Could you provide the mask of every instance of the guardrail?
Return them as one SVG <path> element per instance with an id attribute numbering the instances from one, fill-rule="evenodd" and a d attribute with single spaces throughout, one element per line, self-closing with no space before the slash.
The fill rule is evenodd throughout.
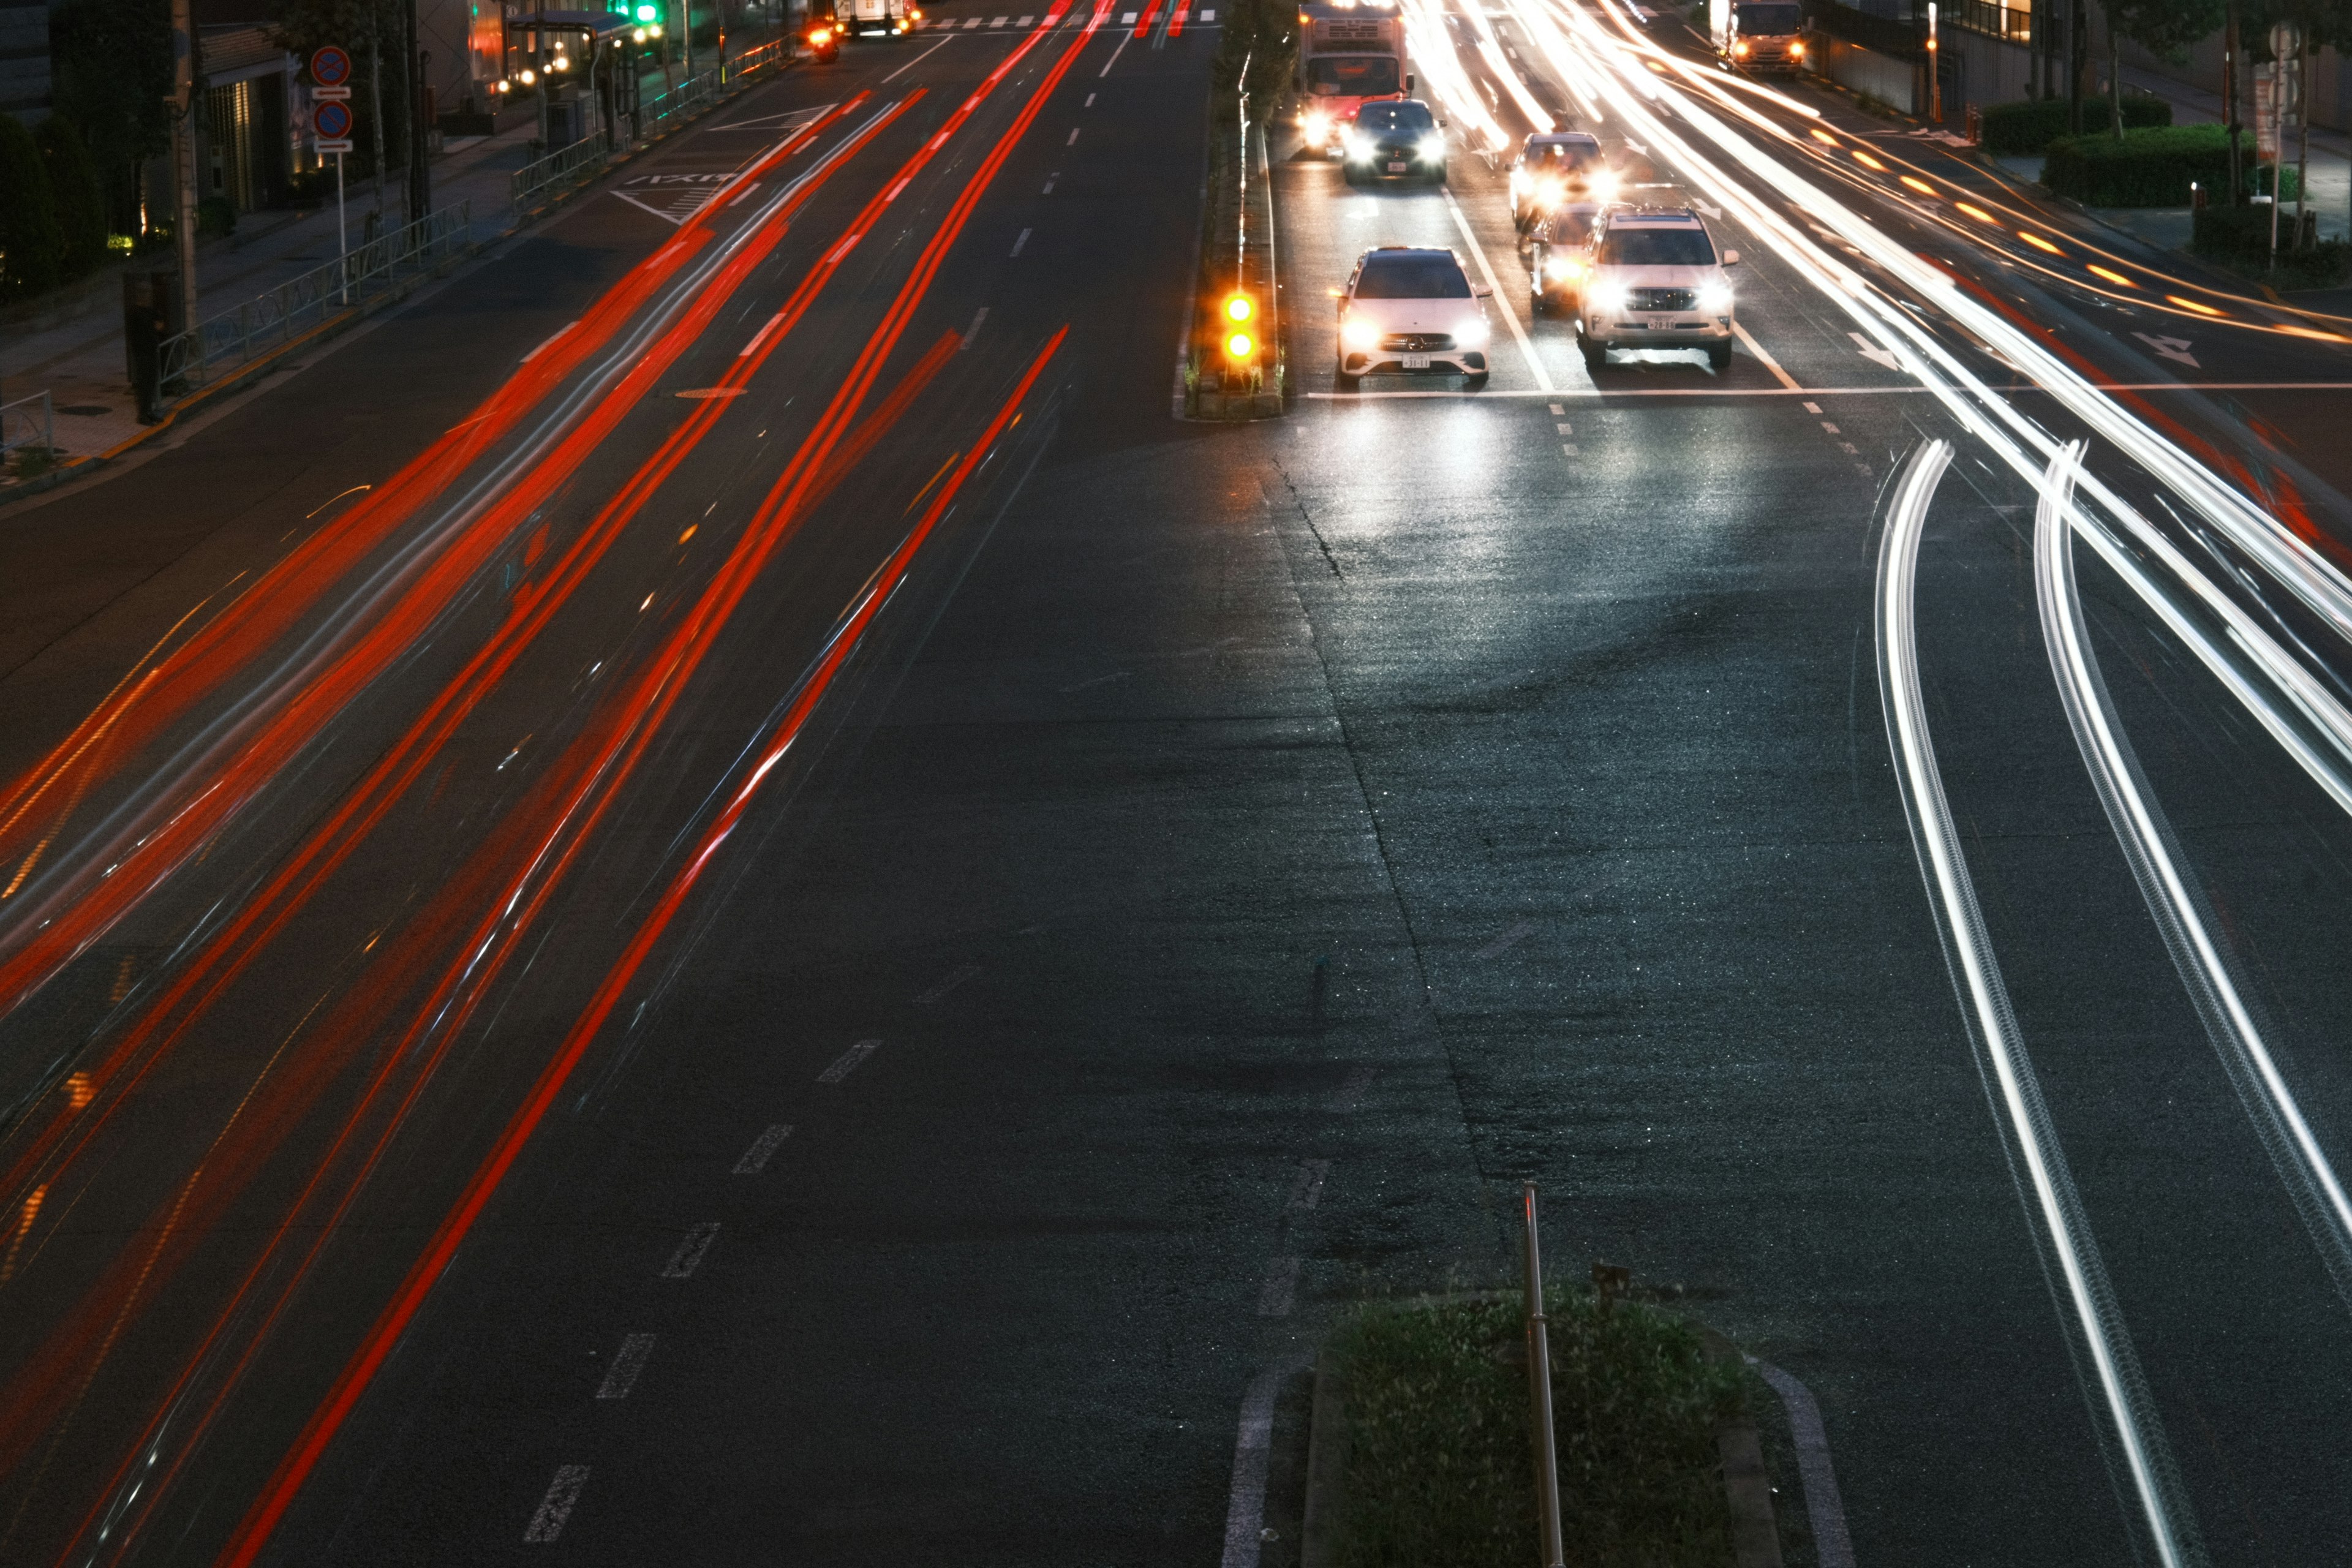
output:
<path id="1" fill-rule="evenodd" d="M 36 448 L 46 455 L 54 451 L 54 416 L 49 391 L 46 391 L 0 405 L 0 458 L 21 448 Z"/>
<path id="2" fill-rule="evenodd" d="M 523 167 L 513 174 L 510 184 L 512 204 L 518 211 L 526 210 L 542 195 L 558 188 L 579 184 L 602 173 L 612 156 L 601 133 L 592 135 Z"/>
<path id="3" fill-rule="evenodd" d="M 470 237 L 470 202 L 462 202 L 364 245 L 301 275 L 233 310 L 221 313 L 164 341 L 159 349 L 161 384 L 167 388 L 202 385 L 334 315 L 391 288 L 401 278 L 441 264 L 457 252 Z"/>

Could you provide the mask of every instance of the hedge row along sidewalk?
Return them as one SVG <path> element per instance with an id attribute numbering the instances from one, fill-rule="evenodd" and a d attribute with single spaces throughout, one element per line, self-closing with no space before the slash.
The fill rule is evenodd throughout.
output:
<path id="1" fill-rule="evenodd" d="M 1307 1568 L 1486 1568 L 1538 1562 L 1524 1317 L 1515 1295 L 1365 1305 L 1342 1321 L 1327 1345 L 1318 1374 Z M 1757 1382 L 1736 1360 L 1712 1354 L 1694 1323 L 1653 1307 L 1557 1287 L 1547 1292 L 1563 1529 L 1568 1561 L 1583 1568 L 1729 1568 L 1737 1562 L 1779 1562 L 1805 1544 L 1790 1510 L 1737 1520 L 1726 1483 L 1727 1458 L 1736 1450 L 1753 1458 Z M 1758 1474 L 1744 1495 L 1769 1497 Z"/>
<path id="2" fill-rule="evenodd" d="M 2120 138 L 2102 130 L 2050 142 L 2042 179 L 2050 191 L 2095 207 L 2185 207 L 2192 204 L 2192 182 L 2218 199 L 2230 188 L 2229 135 L 2221 126 L 2200 125 L 2155 127 L 2127 132 Z M 2251 141 L 2242 136 L 2242 193 L 2254 194 Z M 2290 166 L 2283 182 L 2286 200 L 2295 198 L 2295 173 Z"/>

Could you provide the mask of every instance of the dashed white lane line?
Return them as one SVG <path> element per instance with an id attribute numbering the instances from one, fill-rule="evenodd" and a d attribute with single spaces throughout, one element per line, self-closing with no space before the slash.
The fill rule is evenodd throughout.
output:
<path id="1" fill-rule="evenodd" d="M 1257 1568 L 1261 1561 L 1262 1535 L 1275 1404 L 1284 1383 L 1296 1370 L 1297 1363 L 1285 1362 L 1263 1370 L 1245 1392 L 1241 1411 L 1221 1568 Z"/>
<path id="2" fill-rule="evenodd" d="M 959 351 L 971 349 L 989 313 L 989 307 L 982 306 L 978 310 L 971 324 L 960 342 Z"/>
<path id="3" fill-rule="evenodd" d="M 1564 456 L 1576 457 L 1580 455 L 1580 445 L 1570 442 L 1561 444 L 1561 449 Z"/>
<path id="4" fill-rule="evenodd" d="M 777 1124 L 768 1127 L 742 1155 L 733 1167 L 732 1173 L 742 1174 L 759 1173 L 780 1146 L 792 1135 L 793 1130 L 791 1124 Z"/>
<path id="5" fill-rule="evenodd" d="M 1557 423 L 1556 428 L 1557 434 L 1564 437 L 1573 434 L 1572 425 L 1567 422 Z"/>
<path id="6" fill-rule="evenodd" d="M 1535 931 L 1535 924 L 1532 921 L 1522 920 L 1510 927 L 1473 955 L 1474 959 L 1483 961 L 1497 956 Z M 1564 448 L 1572 455 L 1576 449 L 1571 446 Z M 1562 426 L 1564 432 L 1568 426 Z"/>
<path id="7" fill-rule="evenodd" d="M 817 1080 L 821 1084 L 839 1084 L 883 1043 L 877 1039 L 859 1040 L 819 1075 Z"/>
<path id="8" fill-rule="evenodd" d="M 1811 415 L 1819 416 L 1823 412 L 1818 404 L 1808 400 L 1801 405 L 1802 408 Z"/>
<path id="9" fill-rule="evenodd" d="M 1286 1206 L 1293 1212 L 1312 1211 L 1318 1205 L 1320 1194 L 1332 1164 L 1329 1159 L 1313 1159 L 1303 1162 Z"/>
<path id="10" fill-rule="evenodd" d="M 966 20 L 964 26 L 966 30 L 976 29 L 982 26 L 982 18 L 975 16 Z"/>
<path id="11" fill-rule="evenodd" d="M 1441 187 L 1441 193 L 1455 225 L 1471 251 L 1487 288 L 1491 291 L 1496 312 L 1501 315 L 1539 389 L 1549 394 L 1555 388 L 1515 313 L 1507 304 L 1490 263 L 1450 188 Z"/>
<path id="12" fill-rule="evenodd" d="M 598 1400 L 619 1400 L 626 1397 L 644 1367 L 656 1341 L 653 1333 L 634 1333 L 626 1336 L 596 1394 Z"/>
<path id="13" fill-rule="evenodd" d="M 1839 435 L 1843 433 L 1840 428 L 1835 423 L 1823 419 L 1821 424 L 1822 429 L 1826 432 L 1832 435 Z"/>
<path id="14" fill-rule="evenodd" d="M 1010 258 L 1017 258 L 1022 252 L 1033 231 L 1025 227 L 1017 237 L 1010 252 Z"/>
<path id="15" fill-rule="evenodd" d="M 1788 1413 L 1820 1568 L 1853 1568 L 1854 1556 L 1831 1458 L 1825 1429 L 1812 1394 L 1800 1381 L 1772 1364 L 1756 1362 L 1757 1370 L 1780 1396 Z"/>
<path id="16" fill-rule="evenodd" d="M 558 1468 L 551 1483 L 526 1530 L 523 1539 L 526 1543 L 552 1543 L 558 1539 L 576 1503 L 589 1474 L 588 1466 L 566 1465 Z"/>
<path id="17" fill-rule="evenodd" d="M 1566 411 L 1562 405 L 1555 403 L 1550 405 L 1549 410 L 1551 415 L 1556 417 L 1563 416 Z"/>
<path id="18" fill-rule="evenodd" d="M 1079 129 L 1074 128 L 1070 133 L 1066 145 L 1074 145 L 1079 135 Z"/>
<path id="19" fill-rule="evenodd" d="M 701 1222 L 692 1226 L 685 1235 L 662 1274 L 663 1278 L 686 1279 L 690 1277 L 708 1253 L 720 1227 L 719 1222 Z"/>
<path id="20" fill-rule="evenodd" d="M 1749 353 L 1769 370 L 1786 389 L 1792 391 L 1803 390 L 1770 353 L 1765 350 L 1748 330 L 1735 321 L 1733 327 L 1734 333 Z"/>
<path id="21" fill-rule="evenodd" d="M 1278 1257 L 1271 1259 L 1262 1288 L 1256 1310 L 1257 1315 L 1263 1318 L 1284 1318 L 1289 1315 L 1294 1305 L 1301 1259 L 1296 1257 Z"/>
<path id="22" fill-rule="evenodd" d="M 780 311 L 768 321 L 737 354 L 738 359 L 751 356 L 767 338 L 781 325 L 784 319 L 784 313 Z"/>
<path id="23" fill-rule="evenodd" d="M 1051 195 L 1058 177 L 1058 171 L 1050 175 L 1042 191 L 1042 195 Z"/>
<path id="24" fill-rule="evenodd" d="M 958 966 L 932 985 L 913 998 L 914 1005 L 927 1006 L 937 1003 L 955 989 L 981 973 L 982 968 L 974 963 Z"/>
<path id="25" fill-rule="evenodd" d="M 1091 109 L 1097 94 L 1090 91 L 1087 95 L 1082 107 Z"/>
<path id="26" fill-rule="evenodd" d="M 518 363 L 526 363 L 534 359 L 580 323 L 577 320 L 567 323 L 523 356 Z"/>

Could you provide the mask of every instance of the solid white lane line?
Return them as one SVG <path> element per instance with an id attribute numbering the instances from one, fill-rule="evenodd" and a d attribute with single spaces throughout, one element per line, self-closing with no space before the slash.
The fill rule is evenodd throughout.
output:
<path id="1" fill-rule="evenodd" d="M 518 363 L 526 363 L 534 359 L 580 323 L 574 320 L 558 330 L 524 355 Z"/>
<path id="2" fill-rule="evenodd" d="M 1320 1194 L 1332 1164 L 1328 1158 L 1304 1161 L 1288 1201 L 1288 1208 L 1296 1213 L 1313 1210 L 1318 1205 Z"/>
<path id="3" fill-rule="evenodd" d="M 782 1142 L 791 1136 L 793 1129 L 791 1124 L 775 1124 L 767 1128 L 737 1162 L 731 1173 L 745 1174 L 759 1173 Z"/>
<path id="4" fill-rule="evenodd" d="M 681 1240 L 663 1273 L 663 1278 L 689 1279 L 709 1251 L 720 1227 L 719 1222 L 702 1222 L 692 1226 Z"/>
<path id="5" fill-rule="evenodd" d="M 952 34 L 943 36 L 936 44 L 881 79 L 886 86 L 919 65 L 951 39 Z"/>
<path id="6" fill-rule="evenodd" d="M 1301 1260 L 1296 1257 L 1278 1257 L 1271 1259 L 1262 1288 L 1256 1310 L 1257 1316 L 1266 1318 L 1287 1317 L 1293 1309 Z"/>
<path id="7" fill-rule="evenodd" d="M 1874 609 L 1881 690 L 1898 783 L 1934 915 L 1971 1038 L 1984 1055 L 2038 1209 L 2159 1560 L 2170 1568 L 2189 1562 L 2176 1518 L 2191 1519 L 2166 1479 L 2174 1474 L 2156 1412 L 2147 1406 L 2147 1384 L 2105 1274 L 2015 1019 L 1936 761 L 1917 664 L 1915 597 L 1917 560 L 1929 502 L 1953 455 L 1950 444 L 1937 439 L 1923 446 L 1900 478 L 1880 549 Z"/>
<path id="8" fill-rule="evenodd" d="M 566 1465 L 559 1468 L 523 1537 L 525 1543 L 551 1543 L 557 1540 L 577 1502 L 589 1473 L 588 1466 Z"/>
<path id="9" fill-rule="evenodd" d="M 1017 237 L 1010 252 L 1010 258 L 1017 258 L 1022 252 L 1033 231 L 1024 227 Z"/>
<path id="10" fill-rule="evenodd" d="M 656 1336 L 650 1332 L 626 1335 L 597 1393 L 598 1400 L 619 1400 L 626 1397 L 642 1370 L 656 1342 Z"/>
<path id="11" fill-rule="evenodd" d="M 1247 1388 L 1241 1409 L 1221 1568 L 1259 1568 L 1274 1408 L 1283 1383 L 1297 1370 L 1297 1363 L 1286 1362 L 1263 1370 Z"/>
<path id="12" fill-rule="evenodd" d="M 1832 1462 L 1825 1429 L 1814 1397 L 1798 1379 L 1768 1363 L 1751 1362 L 1780 1398 L 1789 1417 L 1819 1568 L 1854 1568 L 1853 1547 Z"/>
<path id="13" fill-rule="evenodd" d="M 916 1005 L 929 1005 L 937 1003 L 955 989 L 982 973 L 982 967 L 975 963 L 965 963 L 951 971 L 932 985 L 916 995 L 912 1000 Z"/>
<path id="14" fill-rule="evenodd" d="M 2340 1292 L 2352 1300 L 2352 1205 L 2251 1016 L 2227 958 L 2213 940 L 2202 915 L 2203 893 L 2174 859 L 2169 823 L 2150 794 L 2114 709 L 2084 624 L 2072 556 L 2071 491 L 2086 444 L 2077 440 L 2054 457 L 2036 511 L 2035 578 L 2045 644 L 2071 729 L 2116 837 L 2206 1031 Z"/>
<path id="15" fill-rule="evenodd" d="M 1487 258 L 1450 188 L 1441 186 L 1441 193 L 1455 225 L 1467 244 L 1488 289 L 1493 291 L 1493 302 L 1497 313 L 1501 315 L 1541 392 L 1548 394 L 1555 389 L 1526 333 L 1502 291 Z"/>
<path id="16" fill-rule="evenodd" d="M 1755 358 L 1768 368 L 1787 390 L 1802 391 L 1799 384 L 1743 325 L 1735 320 L 1733 329 L 1735 335 Z"/>
<path id="17" fill-rule="evenodd" d="M 824 1084 L 839 1084 L 883 1043 L 878 1038 L 857 1041 L 818 1076 L 817 1082 Z"/>

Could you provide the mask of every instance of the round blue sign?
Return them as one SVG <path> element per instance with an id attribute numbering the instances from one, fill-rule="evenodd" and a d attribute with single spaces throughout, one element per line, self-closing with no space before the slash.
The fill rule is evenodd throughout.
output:
<path id="1" fill-rule="evenodd" d="M 353 123 L 352 111 L 348 103 L 339 100 L 330 100 L 317 104 L 313 110 L 312 121 L 315 135 L 321 140 L 337 141 L 349 138 Z"/>
<path id="2" fill-rule="evenodd" d="M 336 87 L 344 85 L 352 76 L 352 63 L 348 53 L 341 47 L 331 45 L 321 47 L 314 52 L 310 61 L 310 71 L 313 81 L 320 86 Z"/>

